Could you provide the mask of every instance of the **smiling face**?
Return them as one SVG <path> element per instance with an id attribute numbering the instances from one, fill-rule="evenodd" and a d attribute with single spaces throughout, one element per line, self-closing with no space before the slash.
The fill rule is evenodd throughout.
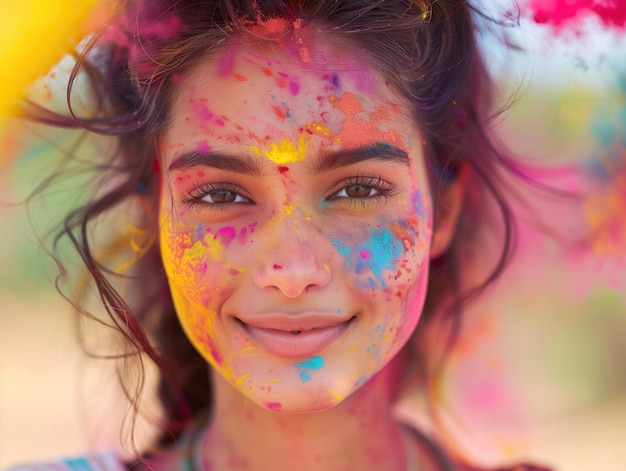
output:
<path id="1" fill-rule="evenodd" d="M 420 134 L 406 117 L 410 114 L 401 99 L 365 61 L 348 59 L 330 45 L 305 62 L 283 50 L 232 44 L 192 68 L 176 85 L 170 124 L 163 135 L 161 151 L 163 169 L 160 210 L 160 241 L 163 260 L 179 319 L 191 342 L 221 375 L 255 403 L 273 411 L 300 412 L 327 409 L 352 393 L 388 363 L 409 339 L 421 314 L 426 292 L 432 221 L 432 212 Z"/>

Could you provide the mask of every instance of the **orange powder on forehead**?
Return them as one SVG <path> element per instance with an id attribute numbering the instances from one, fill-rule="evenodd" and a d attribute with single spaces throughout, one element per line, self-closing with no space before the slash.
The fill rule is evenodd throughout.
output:
<path id="1" fill-rule="evenodd" d="M 386 131 L 381 130 L 379 126 L 382 122 L 391 120 L 391 113 L 384 107 L 378 107 L 374 113 L 370 113 L 367 120 L 356 116 L 364 111 L 363 106 L 360 101 L 353 93 L 347 92 L 339 98 L 331 98 L 330 102 L 333 107 L 344 113 L 346 118 L 338 135 L 338 139 L 344 146 L 351 147 L 357 147 L 361 145 L 366 145 L 376 141 L 388 143 L 402 147 L 402 140 L 398 132 L 393 129 Z"/>

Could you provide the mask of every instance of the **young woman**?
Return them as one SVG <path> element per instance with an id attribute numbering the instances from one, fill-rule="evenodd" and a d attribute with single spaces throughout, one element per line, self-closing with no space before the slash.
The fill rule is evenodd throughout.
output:
<path id="1" fill-rule="evenodd" d="M 391 415 L 394 400 L 404 384 L 417 376 L 427 388 L 430 354 L 415 327 L 439 323 L 448 334 L 437 340 L 443 346 L 452 339 L 463 302 L 480 291 L 502 271 L 511 252 L 512 222 L 497 176 L 510 165 L 490 142 L 488 129 L 490 84 L 476 44 L 472 7 L 464 0 L 256 0 L 140 0 L 123 3 L 114 23 L 83 50 L 67 90 L 72 117 L 62 117 L 31 105 L 30 116 L 50 124 L 82 127 L 120 139 L 114 156 L 98 169 L 102 184 L 87 204 L 69 214 L 59 238 L 70 237 L 97 289 L 112 324 L 125 340 L 127 362 L 147 355 L 160 369 L 159 397 L 163 409 L 161 438 L 132 464 L 98 455 L 65 462 L 68 467 L 116 469 L 126 467 L 166 470 L 427 470 L 472 469 L 468 464 L 454 464 L 453 454 Z M 458 284 L 459 254 L 481 220 L 479 204 L 486 194 L 497 203 L 505 229 L 501 256 L 484 283 L 464 290 Z M 96 256 L 93 226 L 122 207 L 134 216 L 133 258 L 117 269 Z M 93 93 L 95 114 L 84 117 L 72 109 L 72 86 L 83 70 Z M 107 226 L 108 237 L 127 228 Z"/>

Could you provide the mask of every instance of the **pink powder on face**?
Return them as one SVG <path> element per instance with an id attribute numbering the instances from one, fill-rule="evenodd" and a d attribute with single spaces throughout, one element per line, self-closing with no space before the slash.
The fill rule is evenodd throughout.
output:
<path id="1" fill-rule="evenodd" d="M 207 154 L 210 153 L 211 149 L 209 145 L 207 140 L 206 139 L 199 142 L 198 142 L 196 147 L 198 152 Z"/>
<path id="2" fill-rule="evenodd" d="M 266 408 L 272 411 L 276 412 L 280 412 L 282 409 L 282 405 L 281 403 L 271 402 L 266 402 L 265 404 Z"/>
<path id="3" fill-rule="evenodd" d="M 226 48 L 223 53 L 217 70 L 218 76 L 225 77 L 233 73 L 235 61 L 236 48 L 233 44 L 229 44 Z"/>
<path id="4" fill-rule="evenodd" d="M 215 237 L 216 239 L 219 237 L 222 244 L 226 246 L 228 245 L 235 239 L 236 235 L 236 230 L 232 227 L 225 227 L 221 229 L 220 229 Z"/>
<path id="5" fill-rule="evenodd" d="M 293 79 L 289 81 L 289 89 L 292 95 L 296 96 L 298 95 L 300 90 L 300 86 L 299 82 L 295 79 Z"/>
<path id="6" fill-rule="evenodd" d="M 190 100 L 190 101 L 193 112 L 197 118 L 203 121 L 210 122 L 213 118 L 214 114 L 210 111 L 205 101 L 207 100 L 195 99 Z"/>
<path id="7" fill-rule="evenodd" d="M 218 126 L 223 127 L 225 126 L 225 122 L 223 118 L 215 115 L 208 107 L 206 98 L 200 98 L 196 99 L 190 99 L 189 102 L 191 105 L 191 109 L 196 118 L 205 124 L 213 123 Z"/>
<path id="8" fill-rule="evenodd" d="M 369 250 L 365 249 L 364 249 L 359 252 L 359 254 L 360 258 L 364 260 L 370 259 L 371 258 L 371 254 Z"/>
<path id="9" fill-rule="evenodd" d="M 610 26 L 624 28 L 626 25 L 626 3 L 622 0 L 605 1 L 591 0 L 528 0 L 528 5 L 533 13 L 533 19 L 536 23 L 543 24 L 550 24 L 558 29 L 562 29 L 565 25 L 571 25 L 573 21 L 591 13 L 596 14 L 605 25 Z"/>

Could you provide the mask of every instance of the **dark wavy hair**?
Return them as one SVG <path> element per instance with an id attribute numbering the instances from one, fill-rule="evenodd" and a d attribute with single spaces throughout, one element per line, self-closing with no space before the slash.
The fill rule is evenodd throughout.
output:
<path id="1" fill-rule="evenodd" d="M 254 26 L 276 17 L 313 26 L 338 43 L 363 54 L 412 106 L 412 118 L 425 137 L 425 150 L 435 204 L 435 225 L 441 205 L 438 191 L 463 173 L 469 191 L 463 212 L 472 221 L 459 230 L 446 253 L 431 262 L 430 285 L 423 323 L 446 321 L 453 340 L 464 303 L 485 289 L 504 270 L 514 247 L 514 220 L 497 176 L 504 168 L 515 172 L 513 164 L 495 146 L 490 137 L 492 86 L 477 45 L 475 19 L 481 15 L 465 0 L 142 0 L 123 1 L 113 22 L 83 45 L 67 85 L 68 114 L 57 114 L 30 102 L 26 107 L 28 117 L 50 125 L 82 128 L 94 133 L 116 136 L 118 144 L 113 154 L 94 167 L 99 182 L 87 203 L 70 211 L 54 240 L 53 251 L 67 239 L 81 259 L 88 281 L 95 289 L 109 318 L 98 320 L 120 335 L 125 349 L 119 356 L 121 372 L 130 361 L 138 361 L 141 369 L 124 390 L 136 407 L 144 380 L 142 361 L 146 356 L 159 367 L 158 397 L 164 411 L 158 447 L 174 440 L 183 428 L 203 411 L 210 410 L 212 398 L 206 362 L 193 348 L 178 324 L 154 233 L 158 232 L 157 205 L 159 174 L 157 141 L 168 119 L 175 77 L 233 39 L 251 32 L 269 41 L 278 39 Z M 460 246 L 471 237 L 471 228 L 481 223 L 480 199 L 475 194 L 486 195 L 497 205 L 504 233 L 499 259 L 483 282 L 461 292 L 458 280 Z M 108 238 L 114 241 L 104 249 L 94 238 L 94 227 L 126 206 L 135 219 L 130 237 L 126 228 L 106 224 Z M 89 86 L 92 113 L 81 115 L 75 110 L 78 82 L 84 78 Z M 102 254 L 121 252 L 132 244 L 132 262 L 117 270 Z M 83 318 L 91 316 L 81 300 L 73 300 Z M 58 282 L 61 286 L 68 271 L 63 266 Z M 453 295 L 445 310 L 440 307 L 449 293 Z"/>

